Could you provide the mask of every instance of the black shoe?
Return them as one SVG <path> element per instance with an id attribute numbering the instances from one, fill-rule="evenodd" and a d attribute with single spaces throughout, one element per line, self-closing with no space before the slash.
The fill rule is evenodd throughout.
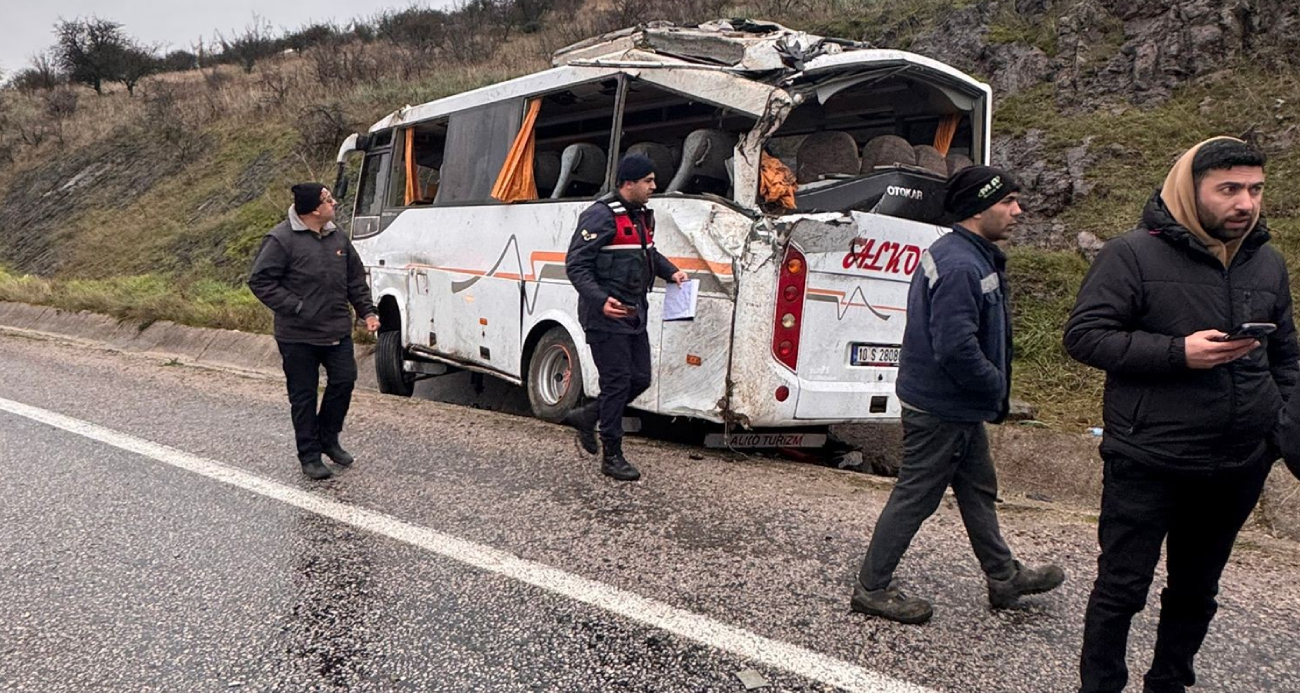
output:
<path id="1" fill-rule="evenodd" d="M 1012 606 L 1021 596 L 1044 593 L 1059 587 L 1066 578 L 1062 568 L 1051 564 L 1034 567 L 1025 567 L 1018 561 L 1014 561 L 1016 573 L 1011 578 L 1004 580 L 988 579 L 989 603 L 994 608 L 1006 608 Z"/>
<path id="2" fill-rule="evenodd" d="M 318 457 L 309 461 L 302 462 L 302 470 L 305 475 L 314 480 L 321 480 L 330 478 L 334 475 L 323 463 Z"/>
<path id="3" fill-rule="evenodd" d="M 323 446 L 322 453 L 339 466 L 348 467 L 354 462 L 355 458 L 348 452 L 341 447 L 337 442 L 332 445 Z"/>
<path id="4" fill-rule="evenodd" d="M 601 469 L 602 473 L 617 480 L 624 481 L 637 481 L 640 477 L 640 473 L 634 466 L 629 463 L 621 453 L 617 453 L 612 455 L 608 455 L 603 458 Z"/>
<path id="5" fill-rule="evenodd" d="M 577 440 L 581 448 L 589 455 L 595 455 L 598 451 L 598 446 L 596 432 L 596 417 L 593 412 L 584 408 L 570 411 L 564 418 L 564 423 L 577 430 Z"/>
<path id="6" fill-rule="evenodd" d="M 901 623 L 914 625 L 925 623 L 932 617 L 933 611 L 932 606 L 923 599 L 909 597 L 893 586 L 877 590 L 867 590 L 856 579 L 851 600 L 851 611 L 876 616 Z"/>

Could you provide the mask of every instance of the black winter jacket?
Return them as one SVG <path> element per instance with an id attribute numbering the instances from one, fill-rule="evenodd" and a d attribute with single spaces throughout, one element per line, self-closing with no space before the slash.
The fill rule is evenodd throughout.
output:
<path id="1" fill-rule="evenodd" d="M 612 192 L 602 197 L 582 213 L 566 256 L 566 273 L 579 295 L 579 319 L 584 331 L 635 334 L 646 331 L 648 305 L 646 294 L 653 286 L 655 276 L 668 281 L 678 269 L 654 248 L 654 213 L 643 206 L 633 208 Z M 636 306 L 636 310 L 626 318 L 612 319 L 603 314 L 603 306 L 610 295 L 629 306 Z"/>
<path id="2" fill-rule="evenodd" d="M 289 218 L 268 232 L 255 259 L 248 284 L 253 294 L 274 312 L 274 336 L 278 341 L 324 345 L 334 344 L 350 335 L 354 322 L 349 305 L 362 317 L 375 313 L 363 266 L 347 236 L 331 224 L 319 235 L 310 230 L 290 208 Z"/>
<path id="3" fill-rule="evenodd" d="M 1106 371 L 1102 454 L 1115 453 L 1141 463 L 1183 470 L 1206 470 L 1245 465 L 1262 459 L 1267 452 L 1266 441 L 1273 433 L 1283 398 L 1297 381 L 1299 349 L 1296 340 L 1288 275 L 1282 256 L 1266 244 L 1270 236 L 1262 219 L 1242 244 L 1228 269 L 1189 231 L 1173 219 L 1157 192 L 1145 209 L 1140 227 L 1106 243 L 1084 280 L 1065 330 L 1064 346 L 1072 358 Z M 1226 331 L 1243 322 L 1273 322 L 1278 329 L 1245 358 L 1204 371 L 1186 367 L 1184 336 L 1206 329 Z"/>

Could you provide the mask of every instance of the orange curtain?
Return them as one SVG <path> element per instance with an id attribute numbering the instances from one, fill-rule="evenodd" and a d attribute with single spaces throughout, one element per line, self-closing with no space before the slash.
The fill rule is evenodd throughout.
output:
<path id="1" fill-rule="evenodd" d="M 414 158 L 414 128 L 408 128 L 405 133 L 405 152 L 404 156 L 406 177 L 404 204 L 408 206 L 420 198 L 419 191 L 417 165 Z"/>
<path id="2" fill-rule="evenodd" d="M 796 205 L 795 201 L 796 179 L 792 171 L 778 158 L 763 152 L 761 156 L 760 171 L 760 194 L 764 202 L 777 204 L 786 209 L 794 209 Z"/>
<path id="3" fill-rule="evenodd" d="M 534 125 L 541 105 L 540 99 L 535 99 L 530 102 L 527 112 L 491 192 L 492 197 L 506 203 L 537 199 L 538 195 L 534 173 L 535 139 Z"/>
<path id="4" fill-rule="evenodd" d="M 933 146 L 942 155 L 946 157 L 949 151 L 959 123 L 962 116 L 960 113 L 946 115 L 940 122 L 937 129 Z"/>

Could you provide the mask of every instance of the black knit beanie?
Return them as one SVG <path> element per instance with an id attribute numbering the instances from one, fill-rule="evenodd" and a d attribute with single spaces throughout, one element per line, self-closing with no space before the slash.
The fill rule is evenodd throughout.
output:
<path id="1" fill-rule="evenodd" d="M 970 166 L 956 173 L 949 179 L 944 202 L 944 209 L 955 217 L 958 221 L 972 217 L 988 209 L 1011 193 L 1019 191 L 1021 187 L 1010 174 L 1000 169 L 987 166 Z"/>
<path id="2" fill-rule="evenodd" d="M 322 192 L 326 187 L 322 184 L 313 182 L 296 184 L 291 187 L 294 201 L 293 206 L 299 216 L 313 213 L 321 204 Z"/>
<path id="3" fill-rule="evenodd" d="M 619 164 L 616 177 L 616 187 L 628 181 L 638 181 L 655 172 L 654 164 L 648 157 L 638 154 L 630 154 L 623 157 Z"/>

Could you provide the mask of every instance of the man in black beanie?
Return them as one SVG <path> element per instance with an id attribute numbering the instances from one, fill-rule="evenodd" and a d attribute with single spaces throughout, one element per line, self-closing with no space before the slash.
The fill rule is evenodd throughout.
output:
<path id="1" fill-rule="evenodd" d="M 566 273 L 579 295 L 579 318 L 598 371 L 600 394 L 596 401 L 570 413 L 564 421 L 578 430 L 579 443 L 589 455 L 597 452 L 596 427 L 599 422 L 603 473 L 620 481 L 639 480 L 640 472 L 625 459 L 622 448 L 622 417 L 625 406 L 647 389 L 652 381 L 650 347 L 646 328 L 648 304 L 646 297 L 656 277 L 682 284 L 688 277 L 654 248 L 654 213 L 644 206 L 656 188 L 654 165 L 648 157 L 628 154 L 619 163 L 616 179 L 616 192 L 606 194 L 581 214 L 566 257 Z"/>
<path id="2" fill-rule="evenodd" d="M 892 584 L 895 569 L 923 521 L 935 512 L 948 486 L 952 485 L 973 549 L 986 576 L 990 606 L 996 609 L 1009 607 L 1021 596 L 1049 591 L 1063 583 L 1064 572 L 1057 566 L 1028 567 L 1015 560 L 1000 533 L 996 512 L 997 482 L 984 423 L 1001 421 L 1008 413 L 1011 376 L 1011 328 L 1004 255 L 995 243 L 1008 238 L 1021 212 L 1018 200 L 1019 186 L 1008 173 L 988 166 L 966 167 L 949 180 L 944 208 L 959 222 L 927 250 L 911 282 L 896 390 L 902 404 L 903 458 L 896 485 L 876 525 L 851 598 L 851 610 L 905 623 L 923 623 L 932 616 L 932 606 L 923 599 L 909 597 Z"/>
<path id="3" fill-rule="evenodd" d="M 282 358 L 302 472 L 312 479 L 328 479 L 333 473 L 322 463 L 322 453 L 344 468 L 354 462 L 353 456 L 341 447 L 339 439 L 357 374 L 351 335 L 354 319 L 349 307 L 363 317 L 370 333 L 378 330 L 379 322 L 366 281 L 363 266 L 348 238 L 333 223 L 337 203 L 327 188 L 318 183 L 300 183 L 291 188 L 293 200 L 286 220 L 269 231 L 254 262 L 248 285 L 256 297 L 274 312 L 274 333 Z M 327 386 L 317 411 L 317 393 L 320 367 L 326 368 Z"/>

